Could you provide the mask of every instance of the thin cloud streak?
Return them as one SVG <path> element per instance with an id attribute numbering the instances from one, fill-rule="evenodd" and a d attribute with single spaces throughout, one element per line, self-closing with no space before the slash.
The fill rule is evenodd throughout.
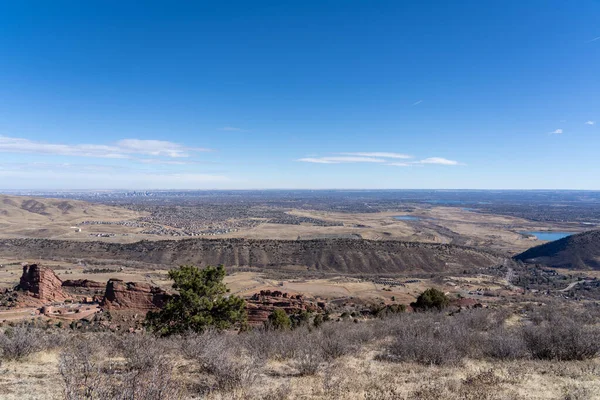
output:
<path id="1" fill-rule="evenodd" d="M 585 122 L 586 125 L 595 125 L 596 122 L 594 121 L 588 120 L 590 121 Z"/>
<path id="2" fill-rule="evenodd" d="M 466 165 L 457 161 L 439 157 L 431 157 L 416 161 L 409 161 L 401 162 L 392 161 L 395 159 L 409 159 L 413 156 L 397 153 L 375 152 L 358 152 L 356 153 L 339 153 L 349 155 L 340 157 L 336 156 L 318 157 L 309 157 L 301 158 L 295 161 L 323 164 L 361 163 L 382 163 L 389 166 L 408 167 L 417 165 L 430 164 L 451 166 L 462 165 Z"/>
<path id="3" fill-rule="evenodd" d="M 329 164 L 339 164 L 339 162 L 329 161 L 324 159 L 308 157 L 309 158 L 301 158 L 296 161 L 312 163 Z"/>
<path id="4" fill-rule="evenodd" d="M 555 131 L 549 132 L 549 134 L 563 134 L 563 129 L 556 129 Z"/>
<path id="5" fill-rule="evenodd" d="M 423 164 L 431 164 L 446 165 L 450 166 L 461 165 L 458 161 L 446 159 L 441 157 L 430 157 L 432 158 L 427 158 L 416 162 L 414 163 Z"/>
<path id="6" fill-rule="evenodd" d="M 359 163 L 363 162 L 368 163 L 383 163 L 386 161 L 383 159 L 370 157 L 350 156 L 335 156 L 333 157 L 305 158 L 302 158 L 297 161 L 307 162 L 328 164 L 351 163 Z"/>
<path id="7" fill-rule="evenodd" d="M 41 189 L 54 189 L 55 182 L 68 182 L 69 189 L 113 189 L 117 188 L 138 189 L 187 189 L 191 187 L 202 188 L 209 188 L 231 181 L 227 176 L 201 173 L 173 173 L 139 172 L 128 172 L 116 173 L 108 171 L 74 171 L 38 170 L 31 171 L 15 170 L 0 170 L 0 178 L 8 178 L 15 182 L 12 187 L 3 189 L 29 189 L 33 187 Z"/>
<path id="8" fill-rule="evenodd" d="M 423 101 L 424 100 L 419 100 L 417 101 L 411 105 L 415 106 L 421 104 Z"/>
<path id="9" fill-rule="evenodd" d="M 0 152 L 70 156 L 100 158 L 127 159 L 134 155 L 159 156 L 174 158 L 182 158 L 189 157 L 192 152 L 206 152 L 211 150 L 203 148 L 195 148 L 189 147 L 173 142 L 156 140 L 124 139 L 119 141 L 112 145 L 86 144 L 65 144 L 49 143 L 29 140 L 29 139 L 0 136 Z"/>
<path id="10" fill-rule="evenodd" d="M 383 158 L 404 159 L 409 159 L 414 157 L 406 154 L 399 153 L 385 152 L 345 152 L 340 154 L 352 156 L 369 157 Z"/>

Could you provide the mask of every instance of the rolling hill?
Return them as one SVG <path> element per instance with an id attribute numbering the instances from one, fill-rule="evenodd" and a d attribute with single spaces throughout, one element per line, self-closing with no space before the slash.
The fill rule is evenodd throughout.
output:
<path id="1" fill-rule="evenodd" d="M 532 248 L 516 256 L 515 259 L 530 263 L 540 263 L 555 268 L 580 269 L 589 269 L 600 270 L 600 230 L 595 230 L 574 235 L 555 241 L 543 244 Z"/>
<path id="2" fill-rule="evenodd" d="M 0 195 L 0 231 L 3 237 L 31 237 L 58 238 L 73 232 L 72 225 L 88 220 L 116 221 L 133 219 L 141 216 L 141 214 L 124 208 L 73 200 L 17 196 Z"/>

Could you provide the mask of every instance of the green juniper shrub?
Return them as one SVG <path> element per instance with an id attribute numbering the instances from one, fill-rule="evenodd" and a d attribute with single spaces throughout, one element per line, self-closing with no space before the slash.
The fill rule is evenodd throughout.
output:
<path id="1" fill-rule="evenodd" d="M 314 327 L 318 328 L 319 327 L 324 323 L 324 319 L 322 315 L 321 314 L 316 314 L 313 320 L 313 323 Z"/>
<path id="2" fill-rule="evenodd" d="M 268 316 L 268 326 L 276 330 L 287 330 L 291 329 L 292 323 L 290 318 L 287 314 L 283 309 L 276 309 Z"/>
<path id="3" fill-rule="evenodd" d="M 447 296 L 440 290 L 434 288 L 430 288 L 421 293 L 417 299 L 417 301 L 410 304 L 413 309 L 418 310 L 425 311 L 434 309 L 441 310 L 445 308 L 449 305 L 449 300 Z"/>
<path id="4" fill-rule="evenodd" d="M 308 325 L 310 321 L 311 316 L 309 312 L 305 310 L 303 310 L 290 316 L 291 324 L 292 328 L 294 329 L 298 327 Z"/>

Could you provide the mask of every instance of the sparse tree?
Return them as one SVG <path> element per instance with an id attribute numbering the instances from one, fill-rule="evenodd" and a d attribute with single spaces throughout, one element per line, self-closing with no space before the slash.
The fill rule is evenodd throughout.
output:
<path id="1" fill-rule="evenodd" d="M 156 312 L 148 312 L 146 319 L 147 327 L 163 336 L 178 333 L 183 333 L 188 331 L 201 332 L 210 327 L 220 330 L 229 328 L 237 324 L 243 324 L 246 320 L 245 303 L 243 299 L 233 295 L 227 296 L 228 290 L 223 282 L 226 273 L 223 266 L 214 267 L 210 266 L 203 269 L 193 266 L 182 266 L 177 269 L 169 271 L 169 277 L 174 281 L 173 288 L 178 290 L 179 294 L 172 297 L 167 303 L 164 308 Z"/>

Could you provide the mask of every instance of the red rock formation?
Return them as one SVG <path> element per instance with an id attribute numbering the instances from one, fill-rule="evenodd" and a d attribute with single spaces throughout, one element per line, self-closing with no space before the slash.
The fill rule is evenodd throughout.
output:
<path id="1" fill-rule="evenodd" d="M 263 290 L 259 293 L 254 294 L 252 297 L 246 300 L 246 311 L 248 315 L 248 323 L 252 325 L 259 325 L 268 320 L 269 315 L 277 308 L 282 309 L 288 314 L 294 314 L 303 311 L 308 311 L 313 312 L 322 310 L 325 307 L 320 307 L 313 302 L 304 300 L 302 295 L 292 295 L 278 291 Z"/>
<path id="2" fill-rule="evenodd" d="M 55 275 L 54 271 L 48 268 L 42 267 L 36 264 L 31 265 L 25 265 L 23 268 L 23 273 L 20 279 L 20 282 L 16 289 L 23 291 L 45 303 L 52 302 L 57 302 L 64 301 L 70 297 L 62 291 L 62 281 Z"/>
<path id="3" fill-rule="evenodd" d="M 117 279 L 110 279 L 107 283 L 104 297 L 101 304 L 104 309 L 132 309 L 145 311 L 154 310 L 162 307 L 167 301 L 170 296 L 161 288 L 146 283 L 134 282 L 127 282 Z"/>
<path id="4" fill-rule="evenodd" d="M 470 298 L 459 298 L 461 299 L 456 299 L 451 301 L 450 304 L 451 307 L 466 308 L 464 309 L 475 308 L 480 308 L 484 306 L 481 303 L 474 299 Z"/>
<path id="5" fill-rule="evenodd" d="M 86 279 L 80 279 L 76 280 L 67 280 L 63 281 L 62 286 L 65 287 L 83 288 L 94 289 L 104 289 L 106 285 L 104 283 L 93 281 Z"/>

